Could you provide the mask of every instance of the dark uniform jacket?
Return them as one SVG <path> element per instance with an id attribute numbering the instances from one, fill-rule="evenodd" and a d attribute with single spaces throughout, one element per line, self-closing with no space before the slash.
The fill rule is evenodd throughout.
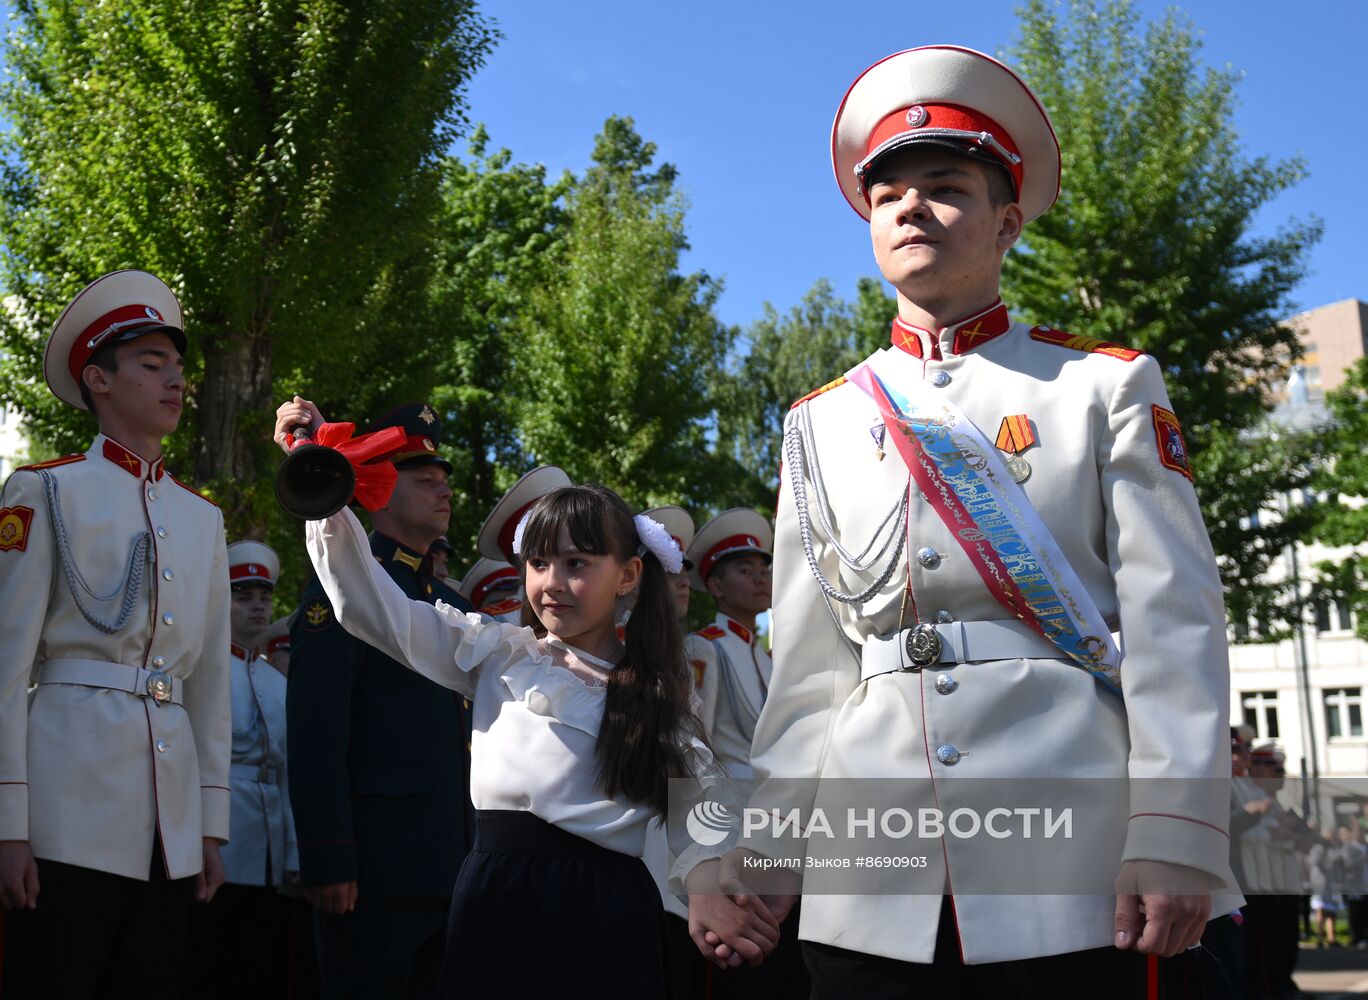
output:
<path id="1" fill-rule="evenodd" d="M 459 867 L 473 840 L 474 824 L 468 794 L 470 714 L 462 696 L 425 678 L 351 636 L 337 623 L 326 595 L 315 579 L 305 594 L 291 631 L 292 651 L 287 693 L 288 775 L 299 844 L 301 876 L 307 886 L 357 880 L 359 893 L 378 896 L 450 897 Z M 372 532 L 371 551 L 410 598 L 432 603 L 439 599 L 466 612 L 471 607 L 456 591 L 418 570 L 422 557 L 386 536 Z"/>

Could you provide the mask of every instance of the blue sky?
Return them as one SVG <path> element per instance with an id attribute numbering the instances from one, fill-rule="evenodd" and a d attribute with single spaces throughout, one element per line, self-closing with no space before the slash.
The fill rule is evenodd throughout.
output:
<path id="1" fill-rule="evenodd" d="M 852 297 L 856 278 L 873 272 L 866 228 L 836 191 L 828 159 L 829 124 L 841 94 L 859 70 L 890 52 L 920 44 L 950 42 L 998 54 L 1016 38 L 1015 0 L 961 0 L 957 3 L 873 5 L 857 18 L 832 3 L 700 0 L 671 4 L 618 0 L 515 0 L 486 6 L 506 36 L 468 89 L 472 119 L 487 124 L 494 145 L 509 147 L 519 161 L 544 163 L 553 172 L 583 170 L 602 120 L 613 114 L 634 116 L 640 131 L 678 168 L 689 203 L 688 233 L 693 248 L 685 264 L 725 279 L 720 318 L 741 325 L 759 316 L 765 300 L 787 310 L 819 277 L 831 278 L 840 294 Z M 1180 6 L 1202 33 L 1204 60 L 1242 72 L 1236 121 L 1247 156 L 1305 157 L 1311 176 L 1262 210 L 1255 231 L 1270 233 L 1291 218 L 1319 215 L 1326 231 L 1311 260 L 1312 272 L 1295 294 L 1303 308 L 1368 294 L 1368 258 L 1357 238 L 1368 230 L 1368 186 L 1362 178 L 1368 151 L 1364 120 L 1368 95 L 1362 39 L 1368 36 L 1368 1 L 1308 0 L 1293 4 L 1260 0 L 1191 0 Z M 1146 18 L 1160 18 L 1167 3 L 1140 0 Z"/>

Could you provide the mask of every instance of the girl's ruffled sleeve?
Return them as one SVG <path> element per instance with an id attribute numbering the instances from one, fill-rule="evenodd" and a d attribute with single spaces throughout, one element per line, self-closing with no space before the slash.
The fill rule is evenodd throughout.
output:
<path id="1" fill-rule="evenodd" d="M 531 630 L 482 618 L 477 614 L 465 614 L 441 602 L 434 605 L 409 599 L 376 561 L 362 525 L 351 511 L 345 508 L 327 519 L 306 523 L 306 544 L 314 567 L 331 603 L 338 622 L 351 634 L 434 681 L 472 698 L 478 669 L 500 669 L 536 646 Z"/>

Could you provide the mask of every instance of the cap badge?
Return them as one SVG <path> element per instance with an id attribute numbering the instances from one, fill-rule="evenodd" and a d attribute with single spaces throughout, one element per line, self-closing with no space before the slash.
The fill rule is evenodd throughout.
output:
<path id="1" fill-rule="evenodd" d="M 909 127 L 918 128 L 926 124 L 929 119 L 929 114 L 923 106 L 919 105 L 915 105 L 908 109 L 906 116 L 906 121 Z"/>
<path id="2" fill-rule="evenodd" d="M 421 410 L 419 416 L 424 422 L 430 425 L 435 422 L 436 418 L 435 415 L 428 405 L 424 405 Z"/>
<path id="3" fill-rule="evenodd" d="M 150 318 L 160 322 L 162 318 L 161 314 L 152 306 L 146 306 L 145 309 L 146 315 Z"/>

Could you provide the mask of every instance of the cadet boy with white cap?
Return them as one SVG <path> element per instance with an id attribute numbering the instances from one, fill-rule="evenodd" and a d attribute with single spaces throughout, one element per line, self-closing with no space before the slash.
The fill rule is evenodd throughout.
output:
<path id="1" fill-rule="evenodd" d="M 714 622 L 686 638 L 686 655 L 695 674 L 695 685 L 699 694 L 702 720 L 719 760 L 733 778 L 751 778 L 750 751 L 755 725 L 765 701 L 773 671 L 771 656 L 756 632 L 756 618 L 769 608 L 771 595 L 772 530 L 768 521 L 752 508 L 732 508 L 717 515 L 700 529 L 688 546 L 692 589 L 712 594 L 719 608 Z"/>
<path id="2" fill-rule="evenodd" d="M 286 679 L 259 652 L 257 644 L 270 619 L 273 593 L 281 571 L 276 551 L 258 540 L 238 540 L 227 547 L 231 600 L 231 656 L 232 754 L 230 772 L 232 796 L 229 843 L 223 848 L 225 882 L 211 905 L 195 916 L 190 929 L 186 991 L 198 997 L 282 996 L 289 974 L 289 901 L 276 891 L 299 871 L 294 821 L 289 802 L 286 762 Z"/>
<path id="3" fill-rule="evenodd" d="M 290 633 L 293 617 L 293 613 L 270 623 L 261 633 L 256 642 L 260 652 L 282 676 L 288 676 L 290 659 L 291 645 Z"/>
<path id="4" fill-rule="evenodd" d="M 1019 996 L 1133 994 L 1144 988 L 1145 962 L 1135 951 L 1171 956 L 1198 941 L 1211 907 L 1204 890 L 1229 883 L 1226 830 L 1229 770 L 1225 754 L 1228 677 L 1222 592 L 1178 424 L 1154 360 L 1135 350 L 1012 321 L 998 291 L 1002 256 L 1060 191 L 1060 151 L 1046 110 L 1016 74 L 989 56 L 956 46 L 928 46 L 894 54 L 861 74 L 839 105 L 831 137 L 836 180 L 846 200 L 869 225 L 875 259 L 898 294 L 891 346 L 795 405 L 787 420 L 775 550 L 775 674 L 751 753 L 757 781 L 801 779 L 800 807 L 811 807 L 815 782 L 896 775 L 933 783 L 939 808 L 952 812 L 967 778 L 1109 778 L 1127 788 L 1132 808 L 1092 848 L 1115 861 L 1121 895 L 986 895 L 806 895 L 800 928 L 817 997 L 845 996 L 857 980 L 863 997 L 906 996 L 926 987 Z M 933 843 L 922 885 L 954 886 L 975 875 L 991 843 L 943 838 Z M 1123 633 L 1124 663 L 1110 632 Z"/>
<path id="5" fill-rule="evenodd" d="M 182 416 L 185 340 L 180 305 L 165 283 L 143 271 L 123 270 L 100 277 L 75 297 L 52 328 L 43 362 L 46 381 L 59 400 L 93 413 L 100 430 L 89 451 L 15 471 L 0 505 L 0 793 L 0 904 L 8 913 L 3 992 L 7 995 L 79 998 L 97 994 L 173 997 L 179 989 L 184 932 L 191 896 L 208 902 L 223 879 L 219 845 L 229 837 L 229 598 L 222 512 L 165 472 L 162 445 Z"/>
<path id="6" fill-rule="evenodd" d="M 681 622 L 687 617 L 692 586 L 689 574 L 695 568 L 687 554 L 695 534 L 695 525 L 692 517 L 684 508 L 674 505 L 666 505 L 648 509 L 642 513 L 663 525 L 684 556 L 682 573 L 670 574 L 671 590 Z"/>

